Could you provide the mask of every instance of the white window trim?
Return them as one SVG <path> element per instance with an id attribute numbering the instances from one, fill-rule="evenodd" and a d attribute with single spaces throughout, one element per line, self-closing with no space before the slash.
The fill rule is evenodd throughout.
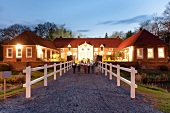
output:
<path id="1" fill-rule="evenodd" d="M 32 58 L 32 47 L 26 47 L 26 58 Z M 28 53 L 27 49 L 31 49 L 31 56 L 28 56 L 27 51 Z"/>
<path id="2" fill-rule="evenodd" d="M 154 48 L 147 48 L 147 58 L 150 59 L 154 59 Z M 153 51 L 153 57 L 148 57 L 148 49 L 152 49 Z"/>
<path id="3" fill-rule="evenodd" d="M 163 47 L 158 47 L 158 58 L 165 58 L 165 48 Z M 163 49 L 163 52 L 164 56 L 162 57 L 159 56 L 159 49 Z"/>
<path id="4" fill-rule="evenodd" d="M 16 48 L 16 58 L 22 58 L 22 48 Z M 18 49 L 21 49 L 21 56 L 18 56 Z"/>
<path id="5" fill-rule="evenodd" d="M 104 51 L 104 45 L 102 43 L 100 46 L 100 50 L 103 51 Z M 103 50 L 101 49 L 103 46 Z"/>
<path id="6" fill-rule="evenodd" d="M 6 48 L 6 54 L 7 58 L 13 58 L 13 48 Z M 8 56 L 8 50 L 11 49 L 12 51 L 12 52 L 11 56 Z"/>
<path id="7" fill-rule="evenodd" d="M 143 59 L 143 48 L 138 48 L 136 49 L 137 59 Z M 137 51 L 138 49 L 142 49 L 142 57 L 139 57 Z"/>

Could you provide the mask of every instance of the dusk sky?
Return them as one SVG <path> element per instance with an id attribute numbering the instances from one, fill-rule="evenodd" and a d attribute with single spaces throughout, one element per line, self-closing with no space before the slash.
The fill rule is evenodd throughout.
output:
<path id="1" fill-rule="evenodd" d="M 85 35 L 88 37 L 104 37 L 106 32 L 111 35 L 113 31 L 122 31 L 127 32 L 128 30 L 132 30 L 139 27 L 139 23 L 149 18 L 154 14 L 157 14 L 158 16 L 162 15 L 163 11 L 165 10 L 165 6 L 168 4 L 169 0 L 0 0 L 0 28 L 4 28 L 14 24 L 19 24 L 31 26 L 35 26 L 37 24 L 47 22 L 53 22 L 58 25 L 65 24 L 65 28 Z"/>

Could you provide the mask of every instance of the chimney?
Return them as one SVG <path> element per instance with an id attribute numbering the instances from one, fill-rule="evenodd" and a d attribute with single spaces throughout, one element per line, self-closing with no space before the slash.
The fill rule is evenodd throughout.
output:
<path id="1" fill-rule="evenodd" d="M 80 38 L 80 36 L 77 37 Z"/>
<path id="2" fill-rule="evenodd" d="M 139 31 L 142 31 L 144 29 L 140 28 Z"/>
<path id="3" fill-rule="evenodd" d="M 119 39 L 121 37 L 117 36 L 116 39 Z"/>

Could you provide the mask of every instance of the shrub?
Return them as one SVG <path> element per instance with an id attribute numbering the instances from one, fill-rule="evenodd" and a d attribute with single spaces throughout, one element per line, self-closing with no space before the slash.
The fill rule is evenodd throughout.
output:
<path id="1" fill-rule="evenodd" d="M 10 68 L 9 64 L 5 63 L 0 63 L 0 71 L 9 71 L 10 69 Z"/>
<path id="2" fill-rule="evenodd" d="M 168 67 L 164 65 L 163 65 L 159 67 L 161 71 L 168 71 Z"/>

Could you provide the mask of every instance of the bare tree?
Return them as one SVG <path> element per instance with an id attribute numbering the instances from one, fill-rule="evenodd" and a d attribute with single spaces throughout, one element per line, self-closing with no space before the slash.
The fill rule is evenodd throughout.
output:
<path id="1" fill-rule="evenodd" d="M 16 37 L 17 36 L 23 32 L 23 31 L 28 30 L 30 31 L 30 28 L 26 26 L 18 24 L 13 24 L 15 25 L 12 25 L 7 28 L 1 29 L 0 32 L 0 36 L 1 40 L 9 40 Z"/>

